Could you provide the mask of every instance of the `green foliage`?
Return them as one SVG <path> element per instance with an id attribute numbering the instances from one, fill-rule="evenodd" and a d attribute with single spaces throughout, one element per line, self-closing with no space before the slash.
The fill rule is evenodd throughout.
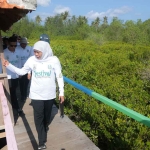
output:
<path id="1" fill-rule="evenodd" d="M 70 17 L 69 12 L 65 12 L 59 15 L 51 16 L 50 16 L 46 18 L 44 23 L 43 24 L 42 19 L 39 15 L 35 17 L 35 20 L 31 20 L 27 17 L 24 18 L 19 21 L 12 26 L 11 30 L 10 30 L 2 34 L 5 35 L 10 36 L 14 33 L 15 33 L 21 36 L 24 36 L 30 39 L 37 37 L 41 34 L 44 33 L 48 34 L 52 39 L 79 40 L 91 40 L 100 45 L 104 43 L 112 41 L 113 42 L 121 42 L 130 44 L 135 45 L 143 44 L 144 45 L 150 45 L 150 29 L 149 27 L 150 19 L 143 22 L 140 19 L 135 22 L 131 20 L 127 20 L 124 24 L 124 21 L 120 20 L 116 17 L 114 17 L 110 23 L 109 25 L 107 19 L 106 15 L 103 19 L 99 18 L 97 18 L 90 24 L 92 25 L 89 24 L 87 18 L 84 16 L 80 16 L 78 17 L 74 16 Z"/>
<path id="2" fill-rule="evenodd" d="M 90 26 L 88 23 L 86 17 L 82 16 L 77 17 L 75 16 L 69 17 L 68 11 L 59 15 L 46 18 L 44 25 L 41 25 L 41 17 L 37 16 L 35 20 L 30 20 L 27 16 L 14 24 L 10 31 L 2 32 L 3 37 L 4 35 L 10 36 L 15 33 L 21 36 L 26 36 L 29 40 L 31 47 L 39 38 L 40 34 L 45 33 L 49 35 L 51 39 L 51 45 L 55 55 L 57 55 L 61 61 L 64 75 L 94 91 L 115 101 L 148 117 L 150 117 L 150 83 L 149 78 L 150 70 L 149 72 L 150 62 L 150 27 L 149 29 L 150 19 L 143 22 L 138 19 L 136 23 L 131 20 L 125 22 L 125 23 L 117 18 L 113 18 L 112 22 L 108 25 L 107 16 L 104 17 L 101 24 L 101 18 L 97 18 Z M 144 125 L 132 119 L 94 99 L 78 90 L 68 84 L 65 84 L 65 95 L 66 99 L 65 106 L 65 112 L 90 138 L 97 145 L 104 150 L 150 150 L 150 129 Z"/>
<path id="3" fill-rule="evenodd" d="M 55 54 L 60 58 L 62 65 L 64 75 L 77 82 L 96 92 L 113 100 L 129 108 L 149 117 L 150 115 L 150 106 L 146 104 L 148 104 L 150 97 L 149 92 L 150 82 L 144 78 L 142 78 L 143 74 L 142 75 L 143 69 L 147 69 L 149 62 L 149 57 L 150 47 L 138 46 L 133 46 L 128 44 L 118 43 L 108 43 L 101 46 L 97 45 L 93 42 L 79 41 L 62 41 L 53 41 L 51 44 Z M 150 149 L 149 139 L 150 137 L 150 129 L 144 125 L 113 109 L 96 100 L 76 89 L 69 84 L 65 84 L 65 96 L 66 94 L 65 112 L 88 136 L 94 143 L 104 150 L 118 150 L 122 149 L 135 150 L 135 149 L 146 150 Z"/>

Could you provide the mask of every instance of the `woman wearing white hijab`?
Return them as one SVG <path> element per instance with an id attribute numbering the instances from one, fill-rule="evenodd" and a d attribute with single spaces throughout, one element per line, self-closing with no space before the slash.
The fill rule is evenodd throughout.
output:
<path id="1" fill-rule="evenodd" d="M 34 119 L 36 128 L 38 135 L 39 145 L 38 149 L 46 149 L 47 136 L 48 126 L 50 122 L 50 121 L 52 106 L 56 97 L 56 87 L 55 78 L 56 78 L 58 83 L 59 89 L 59 99 L 62 103 L 64 100 L 64 84 L 63 77 L 61 71 L 61 67 L 59 59 L 55 56 L 53 56 L 53 54 L 49 44 L 43 41 L 39 41 L 34 44 L 33 50 L 34 48 L 34 56 L 30 57 L 26 62 L 24 65 L 24 67 L 20 69 L 15 67 L 6 60 L 3 60 L 3 65 L 7 67 L 7 69 L 11 70 L 19 75 L 23 75 L 29 72 L 29 71 L 33 71 L 32 72 L 31 84 L 29 97 L 32 101 L 32 104 L 34 112 Z"/>

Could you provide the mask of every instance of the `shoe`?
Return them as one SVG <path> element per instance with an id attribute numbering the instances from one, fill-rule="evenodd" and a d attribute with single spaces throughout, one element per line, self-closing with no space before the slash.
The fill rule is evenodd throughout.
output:
<path id="1" fill-rule="evenodd" d="M 46 149 L 47 148 L 45 144 L 42 146 L 38 146 L 38 150 Z"/>

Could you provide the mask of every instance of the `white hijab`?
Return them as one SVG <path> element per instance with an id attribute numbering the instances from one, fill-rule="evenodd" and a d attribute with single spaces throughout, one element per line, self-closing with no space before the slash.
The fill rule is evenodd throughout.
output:
<path id="1" fill-rule="evenodd" d="M 42 52 L 42 56 L 41 59 L 38 59 L 35 57 L 37 61 L 44 62 L 44 61 L 48 61 L 49 60 L 52 55 L 53 57 L 53 53 L 51 48 L 48 42 L 43 41 L 39 41 L 35 43 L 33 47 L 33 50 L 37 50 L 41 52 Z"/>

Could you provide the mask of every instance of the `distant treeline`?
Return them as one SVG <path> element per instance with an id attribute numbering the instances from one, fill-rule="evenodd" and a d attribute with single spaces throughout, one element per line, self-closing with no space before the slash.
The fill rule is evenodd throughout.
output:
<path id="1" fill-rule="evenodd" d="M 61 13 L 63 14 L 48 17 L 46 18 L 44 24 L 42 21 L 42 17 L 38 15 L 35 19 L 36 20 L 32 20 L 27 17 L 24 18 L 19 21 L 13 25 L 11 29 L 7 32 L 2 34 L 3 35 L 11 35 L 14 33 L 18 34 L 22 36 L 25 36 L 30 39 L 34 39 L 38 38 L 41 33 L 47 33 L 53 40 L 57 39 L 74 40 L 92 40 L 98 44 L 102 44 L 109 41 L 119 41 L 125 43 L 134 44 L 139 44 L 150 45 L 150 19 L 146 20 L 143 23 L 141 19 L 137 20 L 136 22 L 131 20 L 126 21 L 120 20 L 116 17 L 115 16 L 109 24 L 106 16 L 102 19 L 97 17 L 91 24 L 88 23 L 88 19 L 84 16 L 70 16 L 68 12 Z"/>
<path id="2" fill-rule="evenodd" d="M 63 75 L 102 95 L 139 113 L 148 117 L 150 117 L 150 51 L 150 46 L 137 45 L 125 44 L 117 42 L 108 43 L 101 45 L 96 44 L 92 42 L 81 40 L 56 40 L 51 42 L 51 45 L 54 52 L 60 59 L 63 70 Z M 98 101 L 95 99 L 76 89 L 65 82 L 65 114 L 71 118 L 101 150 L 150 150 L 150 128 L 146 126 L 103 103 Z M 142 120 L 143 124 L 146 120 Z"/>

